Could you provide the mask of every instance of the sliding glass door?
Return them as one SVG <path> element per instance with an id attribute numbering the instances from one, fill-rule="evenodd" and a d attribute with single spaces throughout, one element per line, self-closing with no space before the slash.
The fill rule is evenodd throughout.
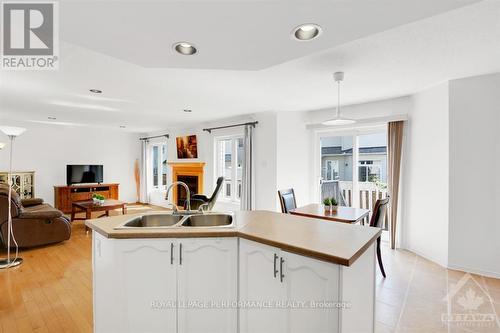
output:
<path id="1" fill-rule="evenodd" d="M 387 136 L 386 131 L 368 134 L 358 135 L 358 181 L 357 194 L 359 197 L 359 207 L 372 210 L 377 200 L 387 197 Z"/>
<path id="2" fill-rule="evenodd" d="M 321 200 L 333 197 L 338 201 L 340 205 L 351 206 L 353 205 L 353 152 L 353 136 L 329 136 L 320 138 L 321 154 Z"/>
<path id="3" fill-rule="evenodd" d="M 340 197 L 339 204 L 342 205 L 372 210 L 377 200 L 387 197 L 387 133 L 385 125 L 375 128 L 346 131 L 320 133 L 319 137 L 320 151 L 320 201 L 327 197 Z"/>

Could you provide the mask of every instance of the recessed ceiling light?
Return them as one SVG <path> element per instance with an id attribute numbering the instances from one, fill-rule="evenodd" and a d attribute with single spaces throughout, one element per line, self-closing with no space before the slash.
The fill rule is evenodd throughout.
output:
<path id="1" fill-rule="evenodd" d="M 187 113 L 191 113 L 193 111 L 190 109 L 183 109 L 183 112 Z"/>
<path id="2" fill-rule="evenodd" d="M 93 93 L 100 94 L 102 93 L 102 90 L 96 89 L 89 89 L 89 91 Z"/>
<path id="3" fill-rule="evenodd" d="M 297 27 L 293 30 L 293 35 L 297 40 L 304 41 L 308 41 L 313 39 L 317 37 L 321 34 L 322 30 L 320 26 L 316 24 L 308 23 L 310 24 L 303 24 Z"/>
<path id="4" fill-rule="evenodd" d="M 195 46 L 190 43 L 186 42 L 178 42 L 173 45 L 174 50 L 183 55 L 192 55 L 198 52 Z"/>
<path id="5" fill-rule="evenodd" d="M 123 129 L 126 128 L 126 127 L 127 126 L 123 125 L 118 126 Z"/>
<path id="6" fill-rule="evenodd" d="M 55 120 L 58 118 L 51 116 L 49 116 L 48 119 L 51 120 Z"/>

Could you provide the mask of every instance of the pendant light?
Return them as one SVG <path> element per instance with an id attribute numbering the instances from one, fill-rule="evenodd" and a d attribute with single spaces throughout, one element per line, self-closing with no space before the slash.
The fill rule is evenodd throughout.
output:
<path id="1" fill-rule="evenodd" d="M 355 123 L 355 120 L 342 117 L 341 116 L 340 95 L 340 84 L 342 80 L 343 82 L 344 76 L 344 72 L 335 72 L 333 75 L 335 82 L 337 82 L 338 88 L 338 97 L 337 110 L 335 118 L 327 120 L 322 123 L 324 125 L 330 126 L 334 126 L 347 125 Z"/>

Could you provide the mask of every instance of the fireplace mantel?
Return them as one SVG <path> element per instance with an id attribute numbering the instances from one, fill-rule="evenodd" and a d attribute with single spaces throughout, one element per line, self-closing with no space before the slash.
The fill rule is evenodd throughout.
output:
<path id="1" fill-rule="evenodd" d="M 203 193 L 204 174 L 204 170 L 205 162 L 168 162 L 167 164 L 172 167 L 172 182 L 178 181 L 178 178 L 184 176 L 197 176 L 197 188 L 196 193 Z M 173 190 L 172 202 L 177 203 L 178 201 L 178 187 L 176 186 Z"/>

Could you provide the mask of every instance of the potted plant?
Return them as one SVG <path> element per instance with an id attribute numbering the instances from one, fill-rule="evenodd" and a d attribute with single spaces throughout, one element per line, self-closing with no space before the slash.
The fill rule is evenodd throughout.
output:
<path id="1" fill-rule="evenodd" d="M 330 198 L 325 198 L 323 201 L 324 209 L 325 213 L 330 213 L 331 209 L 331 207 L 332 203 Z"/>
<path id="2" fill-rule="evenodd" d="M 338 207 L 338 203 L 336 199 L 334 198 L 330 198 L 331 206 L 332 211 L 335 212 L 337 211 Z"/>
<path id="3" fill-rule="evenodd" d="M 105 197 L 103 195 L 94 193 L 92 196 L 93 202 L 96 204 L 104 204 Z"/>

